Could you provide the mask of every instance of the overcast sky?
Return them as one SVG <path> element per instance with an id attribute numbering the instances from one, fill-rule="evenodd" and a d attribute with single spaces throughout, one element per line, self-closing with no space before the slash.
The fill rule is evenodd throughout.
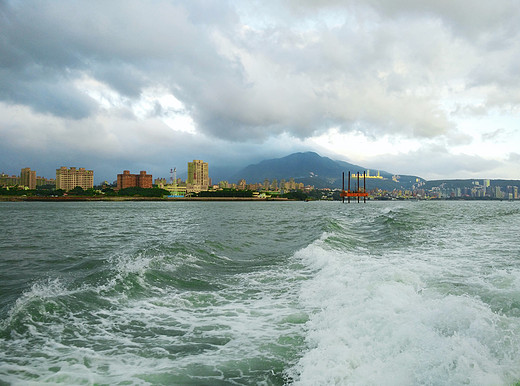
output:
<path id="1" fill-rule="evenodd" d="M 520 2 L 516 0 L 367 0 L 207 1 L 62 0 L 18 1 L 0 0 L 0 172 L 19 174 L 21 167 L 30 167 L 40 175 L 53 178 L 59 166 L 74 166 L 94 169 L 96 183 L 106 179 L 112 182 L 123 169 L 152 172 L 154 177 L 168 177 L 172 167 L 185 172 L 187 162 L 197 158 L 208 162 L 211 171 L 228 165 L 237 168 L 268 158 L 284 156 L 297 151 L 317 151 L 320 155 L 394 173 L 418 175 L 425 178 L 520 178 Z"/>

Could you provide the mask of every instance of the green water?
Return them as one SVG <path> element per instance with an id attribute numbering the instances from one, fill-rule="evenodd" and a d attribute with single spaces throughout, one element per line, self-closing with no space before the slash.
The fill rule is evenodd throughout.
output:
<path id="1" fill-rule="evenodd" d="M 9 384 L 192 384 L 196 385 L 301 384 L 514 384 L 520 377 L 520 242 L 517 235 L 520 223 L 520 202 L 373 202 L 347 205 L 336 202 L 115 202 L 27 203 L 0 203 L 0 380 Z"/>

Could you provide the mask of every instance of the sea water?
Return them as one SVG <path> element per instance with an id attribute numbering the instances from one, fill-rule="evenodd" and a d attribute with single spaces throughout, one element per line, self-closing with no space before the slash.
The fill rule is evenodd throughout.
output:
<path id="1" fill-rule="evenodd" d="M 366 203 L 310 202 L 0 202 L 0 384 L 239 385 L 383 385 L 514 385 L 520 378 L 520 202 L 387 201 Z"/>

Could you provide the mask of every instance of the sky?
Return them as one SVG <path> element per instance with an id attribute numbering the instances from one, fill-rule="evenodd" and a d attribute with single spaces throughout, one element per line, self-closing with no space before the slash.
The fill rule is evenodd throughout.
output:
<path id="1" fill-rule="evenodd" d="M 327 157 L 393 173 L 416 175 L 427 179 L 450 178 L 520 179 L 520 2 L 514 0 L 475 1 L 471 0 L 288 0 L 284 1 L 200 0 L 110 0 L 0 0 L 0 173 L 17 174 L 25 166 L 48 178 L 55 178 L 55 168 L 75 166 L 94 170 L 95 183 L 115 180 L 118 173 L 129 169 L 133 174 L 145 169 L 155 177 L 167 177 L 174 166 L 182 175 L 191 159 L 201 159 L 209 163 L 210 177 L 216 178 L 264 159 L 282 157 L 298 151 L 313 151 Z"/>

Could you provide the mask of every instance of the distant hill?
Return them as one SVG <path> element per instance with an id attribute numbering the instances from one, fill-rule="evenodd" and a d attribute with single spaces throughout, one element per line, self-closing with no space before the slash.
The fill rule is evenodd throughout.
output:
<path id="1" fill-rule="evenodd" d="M 281 158 L 265 160 L 248 166 L 236 173 L 230 178 L 230 182 L 237 182 L 241 179 L 245 179 L 249 183 L 253 183 L 262 182 L 266 179 L 272 180 L 276 179 L 279 181 L 283 179 L 287 181 L 292 177 L 298 182 L 302 182 L 307 185 L 313 185 L 317 188 L 340 188 L 342 184 L 342 174 L 344 171 L 347 176 L 348 171 L 355 173 L 368 170 L 364 167 L 342 161 L 333 160 L 327 157 L 323 157 L 314 152 L 299 152 Z M 367 189 L 372 189 L 376 187 L 383 189 L 390 190 L 398 188 L 408 188 L 408 186 L 415 182 L 418 177 L 412 176 L 403 176 L 401 183 L 397 183 L 391 179 L 392 174 L 381 170 L 380 174 L 384 179 L 367 179 L 366 182 Z M 353 180 L 350 185 L 353 186 L 358 182 Z M 377 171 L 370 171 L 375 175 Z M 347 183 L 347 177 L 345 177 Z"/>
<path id="2" fill-rule="evenodd" d="M 282 158 L 264 160 L 257 164 L 253 164 L 246 167 L 235 174 L 231 179 L 233 181 L 244 179 L 249 182 L 263 182 L 266 178 L 270 180 L 275 179 L 279 181 L 282 179 L 289 180 L 290 178 L 301 179 L 312 178 L 322 180 L 329 184 L 333 184 L 337 179 L 341 178 L 341 173 L 349 168 L 353 170 L 364 170 L 359 166 L 346 163 L 341 164 L 326 157 L 322 157 L 315 152 L 293 153 L 292 154 Z"/>

